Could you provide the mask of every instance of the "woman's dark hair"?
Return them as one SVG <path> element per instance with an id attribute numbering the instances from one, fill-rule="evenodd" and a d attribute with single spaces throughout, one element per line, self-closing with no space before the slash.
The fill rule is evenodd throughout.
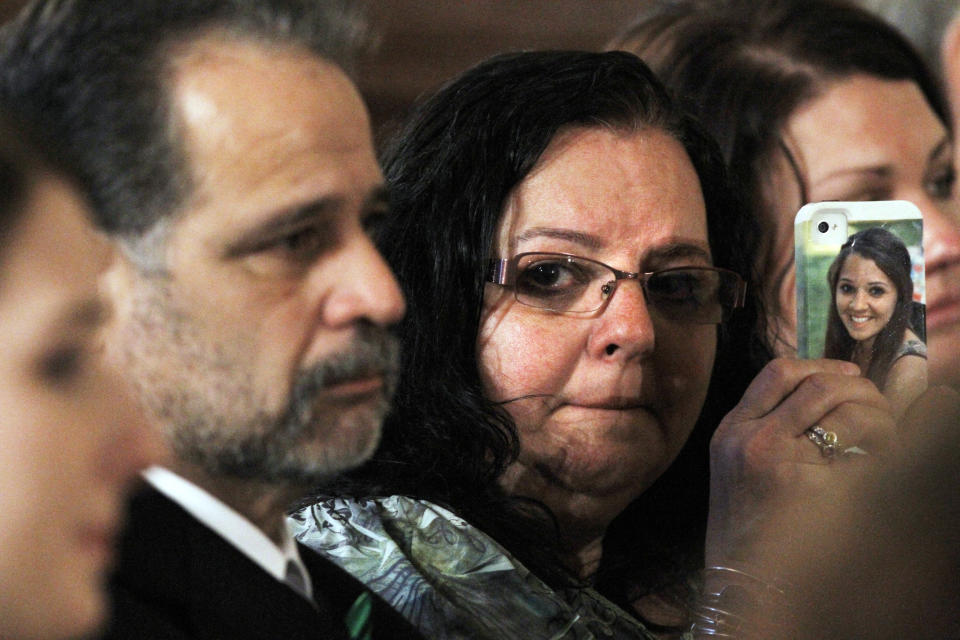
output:
<path id="1" fill-rule="evenodd" d="M 72 182 L 73 175 L 51 141 L 44 139 L 29 125 L 0 110 L 0 253 L 4 249 L 20 218 L 25 204 L 35 183 L 45 174 L 55 173 L 59 177 Z"/>
<path id="2" fill-rule="evenodd" d="M 4 124 L 0 124 L 0 250 L 6 247 L 6 243 L 22 212 L 22 206 L 29 189 L 29 180 L 22 161 L 24 154 L 20 148 L 20 144 L 11 140 L 11 129 Z"/>
<path id="3" fill-rule="evenodd" d="M 393 411 L 385 424 L 383 444 L 370 464 L 351 476 L 354 491 L 403 493 L 445 504 L 503 544 L 543 578 L 551 572 L 537 552 L 544 547 L 543 527 L 529 535 L 515 527 L 516 502 L 502 495 L 496 480 L 519 451 L 517 431 L 508 413 L 483 395 L 476 350 L 487 266 L 506 199 L 537 164 L 542 154 L 557 134 L 572 127 L 599 127 L 620 131 L 663 130 L 682 144 L 697 172 L 707 207 L 709 240 L 716 265 L 735 270 L 750 280 L 756 227 L 728 189 L 723 162 L 714 143 L 693 120 L 679 111 L 647 67 L 635 56 L 622 52 L 530 52 L 497 56 L 462 74 L 420 105 L 384 153 L 384 166 L 394 210 L 377 233 L 381 248 L 396 273 L 409 306 L 399 330 L 403 346 L 401 377 Z M 738 399 L 756 371 L 745 363 L 751 354 L 769 353 L 752 330 L 762 313 L 751 305 L 722 327 L 712 385 L 700 424 L 671 470 L 609 531 L 598 584 L 620 602 L 626 601 L 628 584 L 653 589 L 674 578 L 680 555 L 700 567 L 707 506 L 707 444 L 720 418 Z"/>
<path id="4" fill-rule="evenodd" d="M 840 274 L 848 257 L 853 253 L 872 261 L 894 284 L 897 295 L 897 301 L 890 319 L 877 336 L 874 342 L 869 367 L 864 374 L 882 390 L 891 364 L 904 338 L 905 331 L 908 327 L 912 308 L 913 286 L 911 275 L 911 258 L 905 245 L 896 235 L 880 227 L 871 227 L 854 234 L 844 243 L 829 269 L 827 277 L 833 302 L 829 307 L 824 357 L 851 361 L 856 342 L 849 334 L 842 322 L 835 302 L 836 291 Z"/>
<path id="5" fill-rule="evenodd" d="M 760 220 L 765 238 L 774 238 L 771 211 L 776 210 L 770 183 L 778 162 L 787 162 L 799 182 L 803 204 L 807 201 L 804 177 L 781 137 L 782 130 L 799 107 L 824 92 L 832 82 L 858 73 L 890 80 L 913 80 L 945 127 L 950 127 L 949 109 L 938 81 L 909 42 L 896 30 L 871 13 L 842 0 L 650 0 L 632 25 L 611 43 L 609 47 L 631 51 L 645 60 L 687 109 L 697 116 L 720 144 L 731 178 Z M 760 270 L 768 275 L 763 283 L 770 313 L 778 318 L 783 313 L 775 292 L 779 291 L 792 263 L 776 273 L 771 272 L 777 254 L 773 243 L 765 243 L 760 256 Z"/>

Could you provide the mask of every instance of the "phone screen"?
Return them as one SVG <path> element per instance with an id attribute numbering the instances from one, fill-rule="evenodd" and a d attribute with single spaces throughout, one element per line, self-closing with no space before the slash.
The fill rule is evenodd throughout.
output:
<path id="1" fill-rule="evenodd" d="M 862 374 L 875 382 L 882 392 L 898 404 L 910 401 L 926 387 L 925 281 L 922 241 L 922 215 L 913 204 L 901 201 L 847 203 L 831 202 L 806 205 L 797 215 L 795 226 L 798 356 L 810 358 L 825 357 L 852 361 L 860 366 Z"/>

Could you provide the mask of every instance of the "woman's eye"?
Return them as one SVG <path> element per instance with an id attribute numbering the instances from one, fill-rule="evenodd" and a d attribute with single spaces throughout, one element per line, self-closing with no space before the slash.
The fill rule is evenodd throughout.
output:
<path id="1" fill-rule="evenodd" d="M 522 269 L 517 278 L 517 289 L 522 292 L 544 294 L 554 293 L 574 289 L 581 289 L 589 284 L 591 280 L 591 274 L 574 263 L 554 261 L 542 261 L 527 266 Z"/>
<path id="2" fill-rule="evenodd" d="M 829 199 L 863 202 L 882 201 L 892 199 L 893 193 L 891 188 L 885 184 L 879 184 L 875 185 L 866 185 L 859 189 L 836 194 Z"/>
<path id="3" fill-rule="evenodd" d="M 948 199 L 953 196 L 954 186 L 956 182 L 956 172 L 953 166 L 949 166 L 934 175 L 927 185 L 927 189 L 931 196 L 940 199 Z"/>
<path id="4" fill-rule="evenodd" d="M 711 288 L 705 281 L 705 275 L 694 271 L 675 271 L 659 274 L 648 282 L 648 291 L 659 300 L 666 301 L 689 303 L 699 303 L 704 297 L 704 292 Z"/>
<path id="5" fill-rule="evenodd" d="M 83 370 L 85 352 L 80 346 L 67 346 L 54 349 L 43 356 L 39 363 L 39 375 L 44 382 L 57 386 L 66 386 L 78 377 Z"/>
<path id="6" fill-rule="evenodd" d="M 854 290 L 852 286 L 847 284 L 841 284 L 839 288 L 840 292 L 848 295 L 852 294 Z"/>
<path id="7" fill-rule="evenodd" d="M 870 295 L 877 298 L 881 297 L 886 294 L 886 289 L 879 287 L 871 287 L 869 291 Z"/>
<path id="8" fill-rule="evenodd" d="M 524 269 L 519 280 L 526 285 L 544 288 L 552 288 L 563 286 L 569 279 L 569 275 L 568 270 L 558 263 L 540 263 L 528 267 Z"/>

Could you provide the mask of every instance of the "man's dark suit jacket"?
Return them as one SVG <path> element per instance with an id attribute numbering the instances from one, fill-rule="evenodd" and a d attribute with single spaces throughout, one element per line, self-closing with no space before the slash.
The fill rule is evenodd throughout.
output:
<path id="1" fill-rule="evenodd" d="M 364 589 L 361 583 L 302 545 L 298 550 L 311 575 L 317 608 L 273 577 L 175 503 L 151 487 L 132 498 L 128 526 L 120 545 L 117 569 L 110 586 L 114 610 L 105 638 L 135 640 L 256 640 L 347 639 L 343 616 Z M 422 638 L 411 625 L 374 595 L 373 638 Z"/>

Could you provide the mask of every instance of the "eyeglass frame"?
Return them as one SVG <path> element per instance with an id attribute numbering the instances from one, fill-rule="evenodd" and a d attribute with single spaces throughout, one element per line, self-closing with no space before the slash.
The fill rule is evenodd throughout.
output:
<path id="1" fill-rule="evenodd" d="M 526 306 L 564 315 L 585 315 L 602 312 L 618 287 L 621 280 L 636 280 L 640 285 L 644 295 L 644 300 L 648 299 L 647 281 L 653 276 L 664 272 L 695 269 L 729 274 L 737 278 L 733 304 L 719 323 L 725 322 L 727 313 L 745 306 L 747 283 L 739 273 L 725 268 L 712 266 L 695 266 L 673 267 L 646 272 L 632 272 L 621 270 L 597 260 L 573 254 L 558 252 L 521 252 L 510 258 L 489 258 L 486 282 L 500 286 L 512 288 L 517 302 Z M 520 300 L 515 284 L 517 273 L 517 266 L 522 258 L 532 255 L 539 255 L 587 261 L 601 266 L 613 272 L 615 278 L 606 284 L 613 283 L 613 288 L 597 308 L 587 311 L 572 312 L 552 309 L 529 304 Z"/>

